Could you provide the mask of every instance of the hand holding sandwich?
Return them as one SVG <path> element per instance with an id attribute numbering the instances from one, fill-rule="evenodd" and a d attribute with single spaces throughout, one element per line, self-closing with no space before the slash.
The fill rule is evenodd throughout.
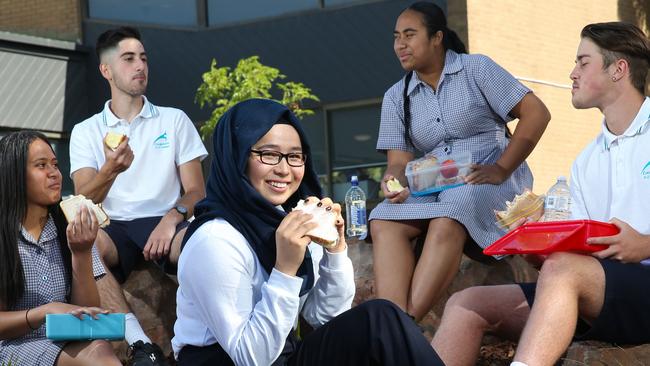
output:
<path id="1" fill-rule="evenodd" d="M 105 162 L 103 168 L 107 169 L 110 174 L 116 175 L 128 169 L 130 166 L 134 158 L 133 152 L 128 144 L 128 137 L 124 136 L 119 144 L 113 148 L 106 143 L 106 138 L 104 144 Z M 107 135 L 108 138 L 111 135 Z"/>
<path id="2" fill-rule="evenodd" d="M 316 197 L 310 197 L 300 204 L 285 217 L 276 231 L 276 259 L 275 268 L 288 275 L 295 276 L 304 258 L 305 251 L 309 243 L 313 241 L 324 246 L 330 252 L 340 252 L 347 247 L 344 235 L 344 221 L 341 215 L 341 208 L 339 204 L 334 204 L 330 198 L 320 200 Z"/>
<path id="3" fill-rule="evenodd" d="M 73 254 L 77 253 L 90 252 L 96 239 L 99 227 L 98 221 L 95 214 L 91 213 L 86 205 L 81 205 L 73 220 L 69 222 L 66 231 L 69 248 Z"/>

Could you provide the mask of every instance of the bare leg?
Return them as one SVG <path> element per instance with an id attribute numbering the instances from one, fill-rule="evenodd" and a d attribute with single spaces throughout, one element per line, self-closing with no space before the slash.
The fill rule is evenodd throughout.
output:
<path id="1" fill-rule="evenodd" d="M 464 244 L 468 238 L 463 226 L 453 219 L 445 218 L 438 218 L 430 220 L 423 250 L 415 269 L 410 289 L 407 308 L 409 313 L 419 321 L 425 316 L 449 285 L 457 273 L 462 256 Z"/>
<path id="2" fill-rule="evenodd" d="M 595 319 L 601 311 L 604 302 L 605 276 L 602 266 L 595 258 L 583 255 L 567 253 L 553 253 L 543 264 L 537 285 L 535 301 L 528 321 L 522 335 L 514 360 L 526 363 L 531 366 L 536 365 L 552 365 L 562 354 L 570 344 L 576 328 L 579 313 L 587 322 Z"/>
<path id="3" fill-rule="evenodd" d="M 98 290 L 100 294 L 101 304 L 102 307 L 117 312 L 130 313 L 131 311 L 127 303 L 123 292 L 120 285 L 116 280 L 108 268 L 118 264 L 118 254 L 114 244 L 110 238 L 103 230 L 99 230 L 96 244 L 100 254 L 102 262 L 106 270 L 106 275 L 97 282 Z"/>
<path id="4" fill-rule="evenodd" d="M 180 256 L 181 246 L 183 239 L 187 230 L 187 228 L 183 228 L 177 233 L 173 239 L 171 246 L 169 257 L 169 262 L 173 264 L 177 264 L 179 256 Z"/>
<path id="5" fill-rule="evenodd" d="M 113 349 L 110 343 L 102 340 L 94 340 L 96 341 L 84 342 L 72 342 L 66 345 L 59 356 L 56 362 L 56 366 L 121 366 L 122 364 L 113 352 Z"/>
<path id="6" fill-rule="evenodd" d="M 478 353 L 485 333 L 490 332 L 496 333 L 508 339 L 518 339 L 530 312 L 530 308 L 521 289 L 518 285 L 502 285 L 500 286 L 488 286 L 472 287 L 453 294 L 447 302 L 445 308 L 441 323 L 435 335 L 431 344 L 446 365 L 451 366 L 474 365 L 478 357 Z"/>
<path id="7" fill-rule="evenodd" d="M 408 296 L 415 263 L 415 258 L 411 244 L 411 240 L 419 235 L 423 231 L 417 227 L 417 222 L 407 221 L 395 221 L 373 220 L 370 225 L 373 241 L 373 267 L 375 278 L 376 296 L 391 301 L 404 310 L 407 311 Z"/>

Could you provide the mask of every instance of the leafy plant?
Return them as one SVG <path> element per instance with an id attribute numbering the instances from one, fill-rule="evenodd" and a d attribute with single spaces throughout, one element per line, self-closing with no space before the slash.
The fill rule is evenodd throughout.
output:
<path id="1" fill-rule="evenodd" d="M 200 129 L 203 138 L 209 137 L 221 117 L 229 108 L 242 101 L 254 98 L 262 98 L 273 99 L 289 107 L 298 117 L 314 114 L 313 110 L 304 108 L 302 104 L 304 100 L 320 101 L 318 97 L 312 93 L 310 88 L 299 82 L 289 82 L 283 83 L 276 81 L 287 78 L 277 69 L 260 63 L 259 56 L 252 56 L 238 62 L 237 66 L 232 71 L 230 67 L 217 67 L 217 61 L 213 59 L 209 70 L 202 75 L 202 83 L 197 90 L 195 100 L 202 108 L 206 105 L 214 108 L 210 118 Z M 274 99 L 271 92 L 273 88 L 282 93 L 282 98 Z"/>

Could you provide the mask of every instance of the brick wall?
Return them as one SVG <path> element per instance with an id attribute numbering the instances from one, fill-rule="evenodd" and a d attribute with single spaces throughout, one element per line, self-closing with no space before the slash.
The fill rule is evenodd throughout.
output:
<path id="1" fill-rule="evenodd" d="M 466 28 L 460 24 L 460 29 L 467 33 L 468 47 L 471 53 L 486 54 L 517 77 L 543 100 L 551 112 L 552 119 L 542 139 L 528 160 L 535 177 L 534 192 L 544 193 L 554 182 L 558 175 L 569 175 L 571 163 L 582 149 L 600 132 L 601 116 L 598 110 L 576 110 L 572 107 L 569 74 L 574 65 L 575 54 L 579 41 L 579 33 L 583 26 L 589 23 L 605 21 L 644 19 L 647 8 L 642 0 L 576 0 L 568 2 L 563 0 L 531 1 L 509 0 L 488 1 L 484 0 L 467 0 L 463 6 L 450 6 L 450 27 L 455 28 L 452 20 L 463 18 L 451 13 L 457 8 L 467 10 Z"/>
<path id="2" fill-rule="evenodd" d="M 73 41 L 79 41 L 81 38 L 81 21 L 80 0 L 0 0 L 0 30 L 43 37 Z"/>

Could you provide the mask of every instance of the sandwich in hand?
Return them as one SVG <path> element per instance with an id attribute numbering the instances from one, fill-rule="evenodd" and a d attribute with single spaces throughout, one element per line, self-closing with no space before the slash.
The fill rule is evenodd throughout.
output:
<path id="1" fill-rule="evenodd" d="M 104 139 L 104 143 L 112 150 L 116 150 L 121 143 L 126 139 L 126 135 L 113 132 L 108 132 Z"/>
<path id="2" fill-rule="evenodd" d="M 400 192 L 405 189 L 396 178 L 389 179 L 391 180 L 386 181 L 386 186 L 389 192 Z"/>
<path id="3" fill-rule="evenodd" d="M 328 208 L 323 205 L 318 205 L 319 201 L 313 199 L 307 202 L 301 199 L 293 210 L 299 210 L 313 215 L 313 218 L 309 221 L 318 223 L 318 226 L 306 234 L 311 238 L 311 240 L 327 248 L 332 248 L 336 246 L 339 238 L 339 234 L 335 224 L 337 217 L 337 213 Z"/>
<path id="4" fill-rule="evenodd" d="M 109 225 L 110 221 L 109 217 L 103 209 L 101 205 L 94 204 L 91 200 L 80 194 L 81 195 L 70 196 L 60 202 L 60 206 L 68 222 L 71 222 L 74 218 L 82 205 L 86 205 L 89 211 L 95 214 L 100 227 L 104 227 Z"/>
<path id="5" fill-rule="evenodd" d="M 526 190 L 520 195 L 516 195 L 514 200 L 512 202 L 506 201 L 506 210 L 502 211 L 495 211 L 496 218 L 498 219 L 497 224 L 506 230 L 513 229 L 512 225 L 516 223 L 522 218 L 529 219 L 532 221 L 538 221 L 542 216 L 544 212 L 544 196 L 539 196 L 528 190 Z"/>

